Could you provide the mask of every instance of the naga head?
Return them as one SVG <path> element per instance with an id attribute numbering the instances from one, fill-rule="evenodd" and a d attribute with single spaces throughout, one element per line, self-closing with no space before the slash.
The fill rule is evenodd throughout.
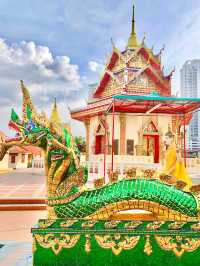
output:
<path id="1" fill-rule="evenodd" d="M 21 86 L 23 97 L 23 114 L 21 119 L 16 112 L 12 108 L 11 114 L 11 118 L 9 122 L 9 127 L 15 130 L 16 134 L 13 138 L 8 138 L 5 142 L 0 144 L 0 160 L 3 158 L 7 150 L 14 145 L 20 146 L 31 145 L 37 146 L 43 149 L 44 151 L 49 150 L 51 151 L 51 159 L 59 160 L 65 158 L 69 153 L 73 155 L 74 159 L 79 153 L 77 146 L 74 142 L 72 136 L 66 128 L 61 126 L 61 124 L 56 122 L 51 119 L 48 119 L 44 113 L 38 114 L 33 104 L 27 88 L 24 85 L 23 81 L 21 81 Z"/>
<path id="2" fill-rule="evenodd" d="M 33 145 L 46 149 L 47 145 L 47 135 L 50 134 L 51 130 L 51 124 L 46 118 L 44 113 L 40 115 L 36 111 L 34 107 L 28 91 L 26 87 L 24 85 L 22 80 L 21 83 L 21 87 L 23 95 L 23 115 L 22 119 L 20 118 L 13 108 L 11 112 L 11 117 L 9 123 L 9 127 L 15 130 L 16 134 L 15 133 L 15 137 L 7 139 L 6 143 L 16 143 L 16 145 L 20 144 L 25 145 Z"/>

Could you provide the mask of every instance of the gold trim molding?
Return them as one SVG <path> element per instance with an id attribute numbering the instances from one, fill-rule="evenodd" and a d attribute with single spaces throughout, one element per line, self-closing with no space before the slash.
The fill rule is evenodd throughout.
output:
<path id="1" fill-rule="evenodd" d="M 98 244 L 103 248 L 107 249 L 111 249 L 112 251 L 115 255 L 119 255 L 120 254 L 122 250 L 129 250 L 134 248 L 137 244 L 140 238 L 140 236 L 132 236 L 130 237 L 126 235 L 116 234 L 112 235 L 96 235 L 94 236 Z"/>
<path id="2" fill-rule="evenodd" d="M 43 248 L 51 248 L 55 255 L 58 255 L 60 251 L 64 248 L 73 248 L 76 244 L 78 241 L 80 237 L 80 235 L 73 235 L 61 234 L 58 236 L 57 236 L 53 234 L 39 235 L 41 234 L 36 234 L 35 233 L 34 238 Z M 35 245 L 35 249 L 36 251 L 36 247 Z"/>
<path id="3" fill-rule="evenodd" d="M 176 256 L 181 257 L 184 253 L 185 252 L 192 252 L 199 248 L 200 246 L 200 239 L 191 238 L 179 236 L 172 237 L 170 236 L 155 236 L 155 238 L 157 242 L 161 249 L 168 251 L 173 251 Z"/>

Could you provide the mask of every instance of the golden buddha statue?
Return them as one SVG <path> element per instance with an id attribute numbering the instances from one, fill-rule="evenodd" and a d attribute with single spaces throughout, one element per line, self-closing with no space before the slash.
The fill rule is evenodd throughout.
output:
<path id="1" fill-rule="evenodd" d="M 174 141 L 174 137 L 173 133 L 169 129 L 165 136 L 164 140 L 164 144 L 166 147 L 164 163 L 164 168 L 161 175 L 160 176 L 161 179 L 177 186 L 180 188 L 184 189 L 185 191 L 189 191 L 192 185 L 192 181 L 188 174 L 183 161 L 179 153 L 176 148 L 175 142 Z"/>

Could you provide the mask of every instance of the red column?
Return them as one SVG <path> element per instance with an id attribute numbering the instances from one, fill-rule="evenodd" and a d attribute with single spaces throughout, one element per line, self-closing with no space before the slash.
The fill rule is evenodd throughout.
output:
<path id="1" fill-rule="evenodd" d="M 125 113 L 121 113 L 119 117 L 120 123 L 120 155 L 125 155 L 126 153 L 125 146 L 126 148 L 126 117 Z"/>
<path id="2" fill-rule="evenodd" d="M 106 114 L 105 117 L 105 134 L 104 149 L 104 182 L 105 184 L 106 170 L 106 160 L 107 146 L 107 127 L 106 118 Z"/>
<path id="3" fill-rule="evenodd" d="M 88 119 L 89 120 L 85 120 L 84 122 L 86 130 L 86 159 L 88 162 L 89 158 L 89 144 L 90 138 L 89 134 L 90 130 L 90 120 Z"/>
<path id="4" fill-rule="evenodd" d="M 185 115 L 184 117 L 184 160 L 185 168 L 187 166 L 186 163 L 186 133 L 185 120 Z"/>
<path id="5" fill-rule="evenodd" d="M 113 158 L 114 152 L 114 135 L 115 121 L 115 102 L 113 99 L 112 112 L 112 162 L 111 169 L 113 174 L 114 164 L 114 156 Z"/>
<path id="6" fill-rule="evenodd" d="M 149 156 L 149 136 L 147 136 L 147 156 Z"/>

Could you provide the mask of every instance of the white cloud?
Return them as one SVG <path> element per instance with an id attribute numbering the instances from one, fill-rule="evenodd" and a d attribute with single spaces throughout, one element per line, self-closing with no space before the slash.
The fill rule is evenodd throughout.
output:
<path id="1" fill-rule="evenodd" d="M 28 42 L 22 41 L 21 43 L 17 44 L 12 44 L 9 46 L 4 40 L 0 38 L 0 60 L 5 62 L 9 62 L 9 63 L 18 65 L 31 64 L 39 65 L 43 64 L 45 65 L 52 64 L 53 62 L 53 58 L 51 53 L 50 52 L 48 47 L 42 46 L 38 46 L 33 42 Z"/>
<path id="2" fill-rule="evenodd" d="M 120 51 L 124 51 L 127 45 L 127 41 L 126 41 L 122 38 L 120 38 L 116 40 L 116 46 Z"/>
<path id="3" fill-rule="evenodd" d="M 9 45 L 4 39 L 0 39 L 0 89 L 1 97 L 0 101 L 2 104 L 9 95 L 11 100 L 16 100 L 18 95 L 14 89 L 15 89 L 17 82 L 21 79 L 25 80 L 32 90 L 32 94 L 39 96 L 45 89 L 47 96 L 52 97 L 54 93 L 58 97 L 57 93 L 64 93 L 68 95 L 72 92 L 80 89 L 82 85 L 78 65 L 71 64 L 69 56 L 53 56 L 48 47 L 36 45 L 34 42 L 27 42 L 23 41 L 19 43 Z"/>
<path id="4" fill-rule="evenodd" d="M 104 65 L 95 61 L 92 60 L 88 62 L 89 69 L 94 72 L 101 73 L 103 71 L 104 67 Z"/>
<path id="5" fill-rule="evenodd" d="M 65 55 L 63 56 L 54 56 L 48 47 L 35 44 L 34 42 L 27 42 L 23 41 L 15 44 L 9 44 L 4 40 L 0 38 L 0 112 L 0 116 L 8 119 L 11 107 L 21 110 L 21 95 L 19 85 L 19 80 L 22 78 L 29 89 L 34 102 L 36 104 L 37 108 L 45 110 L 49 115 L 53 98 L 56 97 L 60 107 L 60 111 L 64 121 L 67 117 L 67 105 L 72 108 L 84 102 L 79 100 L 84 98 L 87 93 L 87 89 L 82 89 L 84 84 L 86 86 L 84 79 L 81 78 L 78 65 L 72 64 L 69 57 Z M 5 129 L 7 125 L 5 119 L 1 119 L 1 128 Z"/>
<path id="6" fill-rule="evenodd" d="M 45 78 L 50 78 L 63 79 L 66 81 L 72 82 L 76 87 L 80 87 L 80 78 L 78 66 L 70 63 L 70 58 L 67 56 L 53 56 L 48 47 L 44 46 L 38 46 L 33 42 L 27 42 L 23 41 L 17 44 L 13 44 L 9 45 L 2 39 L 0 39 L 0 63 L 6 65 L 6 66 L 10 65 L 13 69 L 15 66 L 17 73 L 20 68 L 18 67 L 32 67 L 34 73 L 31 73 L 37 75 L 40 79 Z"/>

